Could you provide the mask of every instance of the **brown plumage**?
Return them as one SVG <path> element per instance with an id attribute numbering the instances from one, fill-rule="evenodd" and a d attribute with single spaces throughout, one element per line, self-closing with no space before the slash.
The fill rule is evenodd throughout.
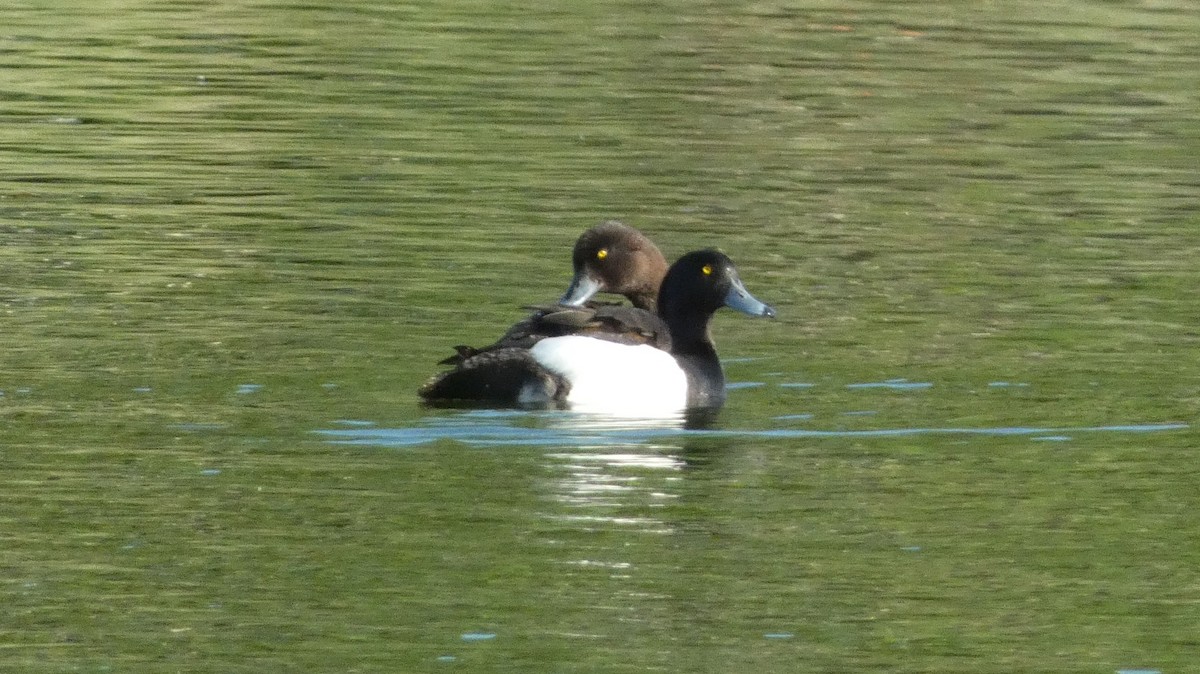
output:
<path id="1" fill-rule="evenodd" d="M 667 351 L 671 345 L 669 332 L 656 311 L 659 288 L 669 266 L 657 246 L 639 231 L 618 221 L 607 221 L 587 230 L 577 239 L 572 255 L 574 275 L 568 290 L 556 305 L 529 307 L 533 313 L 513 326 L 497 341 L 484 347 L 454 346 L 456 353 L 438 363 L 455 366 L 452 370 L 436 375 L 418 391 L 426 399 L 490 398 L 494 396 L 466 395 L 485 391 L 503 391 L 503 386 L 490 380 L 496 378 L 491 373 L 516 368 L 522 372 L 528 357 L 511 350 L 527 350 L 542 339 L 567 335 L 586 335 L 626 344 L 648 344 Z M 623 295 L 631 301 L 632 307 L 588 301 L 597 291 Z M 476 392 L 469 384 L 472 378 L 480 376 L 485 370 L 489 381 L 480 381 Z M 495 367 L 500 358 L 505 361 L 503 367 Z M 514 382 L 522 377 L 512 376 Z"/>

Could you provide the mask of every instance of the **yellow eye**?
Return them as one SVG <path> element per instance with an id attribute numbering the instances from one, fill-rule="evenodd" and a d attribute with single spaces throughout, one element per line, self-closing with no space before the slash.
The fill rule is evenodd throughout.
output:
<path id="1" fill-rule="evenodd" d="M 712 265 L 706 264 L 701 268 L 702 273 L 706 276 L 711 275 L 713 271 Z"/>
<path id="2" fill-rule="evenodd" d="M 608 249 L 604 248 L 599 250 L 596 254 L 597 259 L 603 260 L 607 257 L 609 253 Z"/>

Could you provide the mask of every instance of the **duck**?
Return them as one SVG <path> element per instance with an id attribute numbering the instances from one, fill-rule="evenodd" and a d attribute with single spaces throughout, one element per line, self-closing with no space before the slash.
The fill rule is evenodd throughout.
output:
<path id="1" fill-rule="evenodd" d="M 648 343 L 664 349 L 670 348 L 669 333 L 656 313 L 659 289 L 668 269 L 667 260 L 651 239 L 635 228 L 619 220 L 608 220 L 586 230 L 577 239 L 572 252 L 573 277 L 565 293 L 555 304 L 526 307 L 533 311 L 529 316 L 510 327 L 498 340 L 484 347 L 455 345 L 455 354 L 438 362 L 444 365 L 457 365 L 480 354 L 504 348 L 528 348 L 544 338 L 572 334 L 605 334 L 606 338 L 625 343 Z M 592 301 L 599 292 L 625 296 L 636 311 L 629 311 L 626 306 Z"/>
<path id="2" fill-rule="evenodd" d="M 466 358 L 451 370 L 435 376 L 418 391 L 426 401 L 473 400 L 525 406 L 557 406 L 579 411 L 615 414 L 669 414 L 691 410 L 721 408 L 726 398 L 724 374 L 710 333 L 710 321 L 718 309 L 727 306 L 750 316 L 775 318 L 775 310 L 752 295 L 741 280 L 734 262 L 725 254 L 712 248 L 688 253 L 671 265 L 662 281 L 656 301 L 656 318 L 665 326 L 670 342 L 668 349 L 646 343 L 625 343 L 597 334 L 576 333 L 543 337 L 530 346 L 501 347 Z M 630 306 L 624 315 L 650 311 Z"/>
<path id="3" fill-rule="evenodd" d="M 608 220 L 586 231 L 578 238 L 572 252 L 573 278 L 566 292 L 559 301 L 559 305 L 581 307 L 599 291 L 625 296 L 634 307 L 652 312 L 656 310 L 660 286 L 668 270 L 668 263 L 658 247 L 645 235 L 638 230 L 618 220 Z"/>

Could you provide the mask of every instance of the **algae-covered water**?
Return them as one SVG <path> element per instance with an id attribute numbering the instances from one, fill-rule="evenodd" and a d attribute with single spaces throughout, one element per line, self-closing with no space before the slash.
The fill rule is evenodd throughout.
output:
<path id="1" fill-rule="evenodd" d="M 1191 2 L 699 3 L 264 3 L 153 2 L 20 3 L 1 12 L 0 117 L 0 670 L 14 671 L 1027 672 L 1191 671 L 1200 631 L 1200 504 L 1197 467 L 1200 209 L 1200 16 Z M 582 229 L 612 217 L 640 227 L 670 256 L 717 245 L 734 258 L 750 291 L 779 310 L 771 323 L 723 312 L 713 329 L 732 390 L 716 419 L 621 422 L 554 411 L 422 408 L 414 392 L 456 344 L 487 344 L 532 305 L 557 298 L 570 280 L 569 248 Z"/>

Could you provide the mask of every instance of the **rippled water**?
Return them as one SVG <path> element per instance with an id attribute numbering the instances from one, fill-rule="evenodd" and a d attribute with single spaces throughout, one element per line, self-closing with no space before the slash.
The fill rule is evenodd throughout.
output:
<path id="1" fill-rule="evenodd" d="M 103 2 L 17 4 L 3 13 L 0 134 L 0 301 L 4 368 L 0 372 L 0 671 L 564 671 L 1047 672 L 1190 671 L 1200 622 L 1195 451 L 1200 183 L 1196 176 L 1200 16 L 1188 2 L 851 4 L 544 4 Z M 713 417 L 617 420 L 553 411 L 423 408 L 414 392 L 456 344 L 490 342 L 529 305 L 560 296 L 569 278 L 569 246 L 584 227 L 616 216 L 644 229 L 670 257 L 715 244 L 734 257 L 749 288 L 780 312 L 769 324 L 718 314 L 713 329 L 731 385 L 727 407 Z"/>
<path id="2" fill-rule="evenodd" d="M 1033 440 L 1071 440 L 1069 433 L 1137 433 L 1189 429 L 1186 423 L 1136 424 L 1064 428 L 1017 427 L 973 428 L 885 428 L 858 430 L 834 430 L 779 428 L 748 430 L 689 428 L 687 418 L 640 419 L 612 418 L 573 412 L 529 413 L 484 410 L 455 416 L 424 419 L 419 426 L 404 428 L 374 428 L 370 422 L 339 420 L 334 424 L 355 427 L 344 429 L 325 429 L 316 431 L 333 443 L 403 447 L 453 439 L 468 445 L 489 447 L 509 445 L 536 446 L 594 446 L 640 444 L 668 441 L 686 442 L 690 438 L 730 438 L 734 439 L 895 437 L 929 435 L 1031 436 Z M 785 415 L 775 420 L 811 419 L 811 415 Z M 846 415 L 861 415 L 866 413 L 850 412 Z"/>

